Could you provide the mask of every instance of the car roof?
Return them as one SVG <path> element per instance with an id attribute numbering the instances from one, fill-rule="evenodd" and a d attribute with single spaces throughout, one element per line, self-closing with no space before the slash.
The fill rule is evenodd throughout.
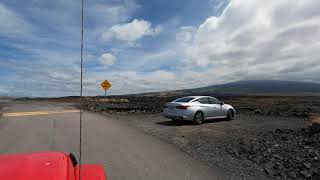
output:
<path id="1" fill-rule="evenodd" d="M 212 96 L 186 96 L 188 97 L 198 99 L 199 98 L 210 97 Z"/>

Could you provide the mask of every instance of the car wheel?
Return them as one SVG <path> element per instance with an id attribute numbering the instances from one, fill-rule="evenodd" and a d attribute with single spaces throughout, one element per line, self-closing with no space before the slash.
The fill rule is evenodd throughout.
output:
<path id="1" fill-rule="evenodd" d="M 171 118 L 172 121 L 177 122 L 178 120 L 179 119 L 173 118 Z"/>
<path id="2" fill-rule="evenodd" d="M 199 125 L 203 122 L 204 118 L 204 116 L 202 112 L 197 112 L 194 117 L 193 122 L 194 124 Z"/>
<path id="3" fill-rule="evenodd" d="M 233 120 L 234 116 L 233 112 L 230 108 L 228 111 L 227 118 L 228 122 L 229 121 Z"/>

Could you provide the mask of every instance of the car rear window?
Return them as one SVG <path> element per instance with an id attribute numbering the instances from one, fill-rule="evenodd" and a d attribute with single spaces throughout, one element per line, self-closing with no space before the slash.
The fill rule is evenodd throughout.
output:
<path id="1" fill-rule="evenodd" d="M 174 101 L 175 102 L 189 102 L 195 98 L 187 97 L 185 98 L 181 98 Z"/>

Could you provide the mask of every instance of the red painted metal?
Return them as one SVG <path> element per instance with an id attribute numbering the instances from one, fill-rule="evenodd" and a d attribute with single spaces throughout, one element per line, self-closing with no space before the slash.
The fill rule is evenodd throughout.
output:
<path id="1" fill-rule="evenodd" d="M 78 173 L 79 166 L 74 167 L 68 155 L 64 153 L 60 152 L 39 152 L 41 153 L 17 154 L 0 155 L 0 180 L 78 180 Z M 103 166 L 99 165 L 81 165 L 81 180 L 106 180 Z"/>
<path id="2" fill-rule="evenodd" d="M 106 180 L 106 177 L 103 166 L 99 165 L 83 164 L 85 165 L 81 165 L 81 180 Z M 79 180 L 78 176 L 79 174 L 79 166 L 77 166 L 76 169 L 76 180 Z"/>

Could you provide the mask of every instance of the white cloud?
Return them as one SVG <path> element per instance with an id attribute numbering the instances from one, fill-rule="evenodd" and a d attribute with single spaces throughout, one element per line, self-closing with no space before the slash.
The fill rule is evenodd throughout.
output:
<path id="1" fill-rule="evenodd" d="M 9 88 L 8 87 L 0 86 L 0 95 L 8 94 L 9 92 Z"/>
<path id="2" fill-rule="evenodd" d="M 145 60 L 150 62 L 151 61 L 159 61 L 167 59 L 169 57 L 171 57 L 175 55 L 176 53 L 172 50 L 166 50 L 168 51 L 163 51 L 155 53 L 150 54 L 146 54 L 143 58 Z"/>
<path id="3" fill-rule="evenodd" d="M 116 61 L 116 57 L 113 55 L 109 53 L 104 53 L 99 59 L 100 63 L 106 65 L 113 65 L 115 62 Z"/>
<path id="4" fill-rule="evenodd" d="M 135 71 L 129 71 L 120 71 L 98 72 L 91 72 L 87 75 L 86 86 L 87 84 L 85 93 L 91 94 L 97 94 L 102 91 L 98 88 L 102 82 L 106 77 L 112 86 L 108 93 L 113 94 L 125 94 L 146 92 L 155 91 L 161 91 L 170 89 L 174 89 L 183 87 L 181 82 L 174 82 L 178 79 L 174 73 L 162 70 L 153 71 L 144 73 Z M 173 87 L 172 84 L 176 84 Z"/>
<path id="5" fill-rule="evenodd" d="M 203 22 L 198 28 L 192 27 L 181 27 L 177 32 L 175 40 L 177 49 L 172 49 L 162 52 L 174 52 L 175 56 L 182 54 L 183 59 L 180 66 L 176 67 L 176 71 L 172 72 L 164 70 L 160 70 L 143 73 L 138 71 L 116 72 L 108 74 L 114 84 L 114 89 L 110 92 L 116 94 L 153 91 L 199 87 L 233 81 L 251 79 L 271 79 L 296 80 L 320 82 L 320 66 L 319 62 L 320 52 L 320 45 L 318 42 L 320 35 L 320 12 L 313 9 L 320 9 L 320 3 L 309 0 L 290 2 L 285 0 L 273 1 L 247 0 L 231 1 L 220 17 L 210 17 Z M 155 58 L 157 62 L 168 53 L 152 54 L 144 58 L 150 60 L 149 65 Z M 130 88 L 130 92 L 125 90 Z"/>
<path id="6" fill-rule="evenodd" d="M 185 26 L 180 28 L 175 28 L 181 23 L 177 17 L 159 26 L 154 26 L 148 21 L 136 19 L 128 23 L 122 24 L 130 19 L 139 6 L 130 0 L 126 0 L 127 4 L 111 2 L 107 3 L 97 0 L 89 5 L 86 12 L 88 21 L 86 50 L 93 55 L 84 58 L 90 66 L 85 66 L 84 81 L 85 95 L 95 95 L 101 93 L 100 84 L 106 78 L 113 84 L 109 94 L 123 94 L 197 87 L 245 79 L 277 79 L 302 80 L 320 82 L 320 40 L 320 1 L 310 0 L 300 0 L 294 1 L 282 0 L 272 1 L 250 0 L 235 0 L 230 2 L 220 17 L 209 17 L 198 27 Z M 24 94 L 37 96 L 68 95 L 79 95 L 79 56 L 78 47 L 78 37 L 79 21 L 74 21 L 78 12 L 74 10 L 76 6 L 70 0 L 70 9 L 53 9 L 47 13 L 52 8 L 28 8 L 27 14 L 18 14 L 25 12 L 18 9 L 14 6 L 6 6 L 0 3 L 0 36 L 23 37 L 15 46 L 18 60 L 10 61 L 0 60 L 0 66 L 10 73 L 0 78 L 4 84 L 0 88 L 0 93 L 4 93 L 19 95 Z M 168 39 L 173 37 L 172 41 L 164 40 L 152 50 L 143 49 L 144 44 L 138 40 L 146 36 L 157 35 L 161 30 L 161 26 L 165 28 Z M 105 71 L 105 67 L 92 67 L 88 60 L 100 55 L 99 62 L 106 65 L 121 64 L 115 68 Z M 106 40 L 118 40 L 126 42 L 112 45 L 109 52 L 101 55 L 105 47 L 100 44 L 99 38 Z M 26 41 L 24 35 L 30 31 L 46 33 L 49 35 L 36 41 L 32 40 Z M 45 45 L 49 42 L 59 42 L 59 48 L 52 49 Z M 49 31 L 43 30 L 40 22 L 55 22 L 48 25 Z M 128 47 L 141 45 L 140 50 L 128 50 Z M 20 51 L 29 56 L 19 58 Z M 25 20 L 36 18 L 31 25 Z M 51 30 L 59 32 L 58 36 L 51 34 Z M 175 38 L 170 33 L 177 31 Z M 41 33 L 30 33 L 37 37 Z M 224 8 L 221 3 L 216 9 Z M 179 58 L 183 60 L 176 63 Z M 4 43 L 14 43 L 8 41 Z"/>
<path id="7" fill-rule="evenodd" d="M 125 1 L 120 1 L 115 3 L 111 3 L 113 2 L 108 3 L 101 1 L 91 1 L 88 5 L 87 11 L 88 15 L 88 19 L 91 23 L 95 23 L 96 26 L 103 26 L 115 24 L 128 20 L 133 13 L 140 8 L 140 4 L 139 6 L 134 0 L 127 0 Z"/>
<path id="8" fill-rule="evenodd" d="M 135 41 L 145 36 L 155 35 L 159 33 L 161 31 L 161 27 L 159 26 L 153 28 L 150 22 L 143 20 L 134 19 L 133 21 L 129 23 L 116 25 L 112 27 L 102 34 L 102 39 L 107 41 L 113 39 L 130 42 L 131 41 Z"/>
<path id="9" fill-rule="evenodd" d="M 22 35 L 28 32 L 30 32 L 30 25 L 21 17 L 13 11 L 8 8 L 8 7 L 1 3 L 0 4 L 0 35 L 9 36 L 9 37 L 13 36 Z"/>
<path id="10" fill-rule="evenodd" d="M 180 28 L 176 35 L 176 40 L 178 43 L 182 43 L 189 42 L 193 40 L 193 36 L 196 30 L 196 28 L 191 26 L 184 26 Z"/>
<path id="11" fill-rule="evenodd" d="M 220 17 L 210 17 L 200 25 L 194 35 L 193 40 L 187 47 L 183 47 L 183 52 L 186 62 L 191 65 L 195 65 L 204 67 L 213 66 L 212 72 L 220 72 L 215 74 L 225 80 L 233 80 L 254 78 L 259 79 L 273 78 L 277 79 L 304 80 L 315 80 L 320 74 L 313 69 L 319 69 L 320 45 L 319 46 L 320 31 L 320 1 L 308 0 L 298 0 L 293 2 L 286 0 L 269 1 L 253 0 L 235 0 L 230 2 Z M 188 34 L 182 35 L 183 39 L 190 39 Z M 316 73 L 310 76 L 311 71 Z M 307 73 L 309 77 L 303 77 Z"/>

